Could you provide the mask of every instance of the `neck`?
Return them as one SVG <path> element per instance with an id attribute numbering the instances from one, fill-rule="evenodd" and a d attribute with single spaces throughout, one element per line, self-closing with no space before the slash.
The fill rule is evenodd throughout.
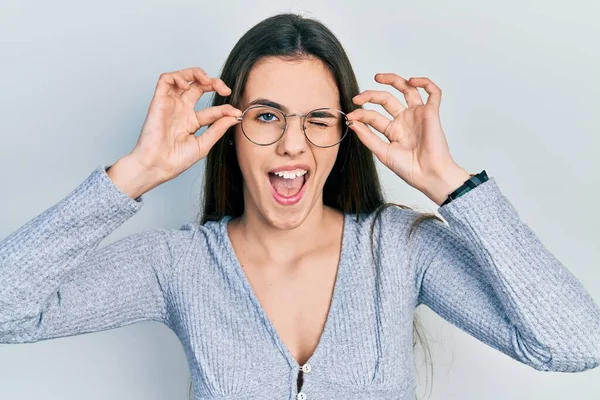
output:
<path id="1" fill-rule="evenodd" d="M 336 227 L 340 217 L 340 212 L 324 205 L 320 201 L 309 213 L 304 220 L 294 215 L 274 214 L 265 216 L 251 208 L 246 208 L 244 213 L 237 221 L 240 234 L 248 248 L 261 259 L 270 264 L 277 265 L 289 265 L 305 256 L 324 243 L 330 242 L 328 238 L 337 231 Z"/>

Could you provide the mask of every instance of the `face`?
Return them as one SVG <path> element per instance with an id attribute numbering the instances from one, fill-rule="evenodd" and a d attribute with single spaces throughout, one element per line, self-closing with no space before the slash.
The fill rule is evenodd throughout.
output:
<path id="1" fill-rule="evenodd" d="M 278 142 L 265 146 L 256 145 L 245 137 L 240 124 L 235 125 L 235 142 L 237 157 L 244 180 L 244 197 L 246 218 L 250 213 L 281 229 L 291 229 L 301 224 L 313 211 L 321 213 L 323 205 L 322 193 L 325 182 L 335 162 L 338 153 L 339 145 L 327 148 L 315 147 L 304 135 L 301 124 L 302 117 L 288 117 L 286 131 Z M 339 93 L 332 75 L 319 59 L 306 59 L 289 61 L 276 57 L 266 57 L 254 66 L 249 75 L 239 108 L 244 111 L 249 103 L 259 98 L 267 99 L 286 107 L 285 114 L 304 114 L 315 109 L 324 107 L 340 109 Z M 290 180 L 285 180 L 270 173 L 274 169 L 299 164 L 308 172 L 293 184 Z M 302 187 L 300 200 L 284 200 L 277 193 L 287 196 L 293 195 L 298 187 Z M 262 115 L 260 121 L 273 121 L 273 115 Z"/>

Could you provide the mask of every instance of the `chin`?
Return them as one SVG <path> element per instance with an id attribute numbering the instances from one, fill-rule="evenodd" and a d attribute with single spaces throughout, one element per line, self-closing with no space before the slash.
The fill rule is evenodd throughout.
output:
<path id="1" fill-rule="evenodd" d="M 305 193 L 305 195 L 300 202 L 290 206 L 286 206 L 278 204 L 273 197 L 270 191 L 268 194 L 267 201 L 263 209 L 263 215 L 270 225 L 282 230 L 287 230 L 294 229 L 300 226 L 308 216 L 314 206 L 314 200 Z"/>
<path id="2" fill-rule="evenodd" d="M 270 206 L 265 215 L 268 222 L 273 226 L 279 229 L 284 230 L 294 229 L 301 225 L 308 215 L 308 210 L 303 206 L 296 207 L 292 210 Z"/>

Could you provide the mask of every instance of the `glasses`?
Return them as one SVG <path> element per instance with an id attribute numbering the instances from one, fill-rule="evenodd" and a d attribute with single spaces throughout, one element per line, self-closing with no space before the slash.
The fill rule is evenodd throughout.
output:
<path id="1" fill-rule="evenodd" d="M 253 105 L 246 109 L 238 119 L 241 123 L 242 131 L 248 140 L 255 144 L 262 146 L 270 145 L 280 140 L 287 128 L 287 118 L 297 116 L 302 118 L 302 129 L 309 142 L 316 146 L 325 148 L 334 146 L 341 142 L 348 133 L 348 127 L 351 123 L 344 112 L 331 108 L 321 108 L 313 110 L 306 114 L 284 114 L 280 109 L 264 105 Z"/>

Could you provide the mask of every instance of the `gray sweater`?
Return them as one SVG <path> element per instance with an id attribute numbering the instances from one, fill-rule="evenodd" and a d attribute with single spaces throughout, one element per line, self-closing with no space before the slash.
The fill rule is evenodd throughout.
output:
<path id="1" fill-rule="evenodd" d="M 142 196 L 134 200 L 116 187 L 106 174 L 107 165 L 101 165 L 63 199 L 0 241 L 0 343 L 26 343 L 116 328 L 146 320 L 161 321 L 181 339 L 189 363 L 195 399 L 414 399 L 416 385 L 413 352 L 412 323 L 416 307 L 423 303 L 446 320 L 502 353 L 537 370 L 570 372 L 583 371 L 600 365 L 600 309 L 585 288 L 543 245 L 499 189 L 494 177 L 438 210 L 448 223 L 426 219 L 406 242 L 408 229 L 420 212 L 394 207 L 384 210 L 375 226 L 374 237 L 376 264 L 370 253 L 370 224 L 375 214 L 345 215 L 341 256 L 331 307 L 320 342 L 310 360 L 302 367 L 293 359 L 255 295 L 235 255 L 226 228 L 231 216 L 201 225 L 192 221 L 176 229 L 154 229 L 134 234 L 100 248 L 101 241 L 144 206 Z M 296 379 L 303 370 L 303 383 L 299 393 Z"/>

